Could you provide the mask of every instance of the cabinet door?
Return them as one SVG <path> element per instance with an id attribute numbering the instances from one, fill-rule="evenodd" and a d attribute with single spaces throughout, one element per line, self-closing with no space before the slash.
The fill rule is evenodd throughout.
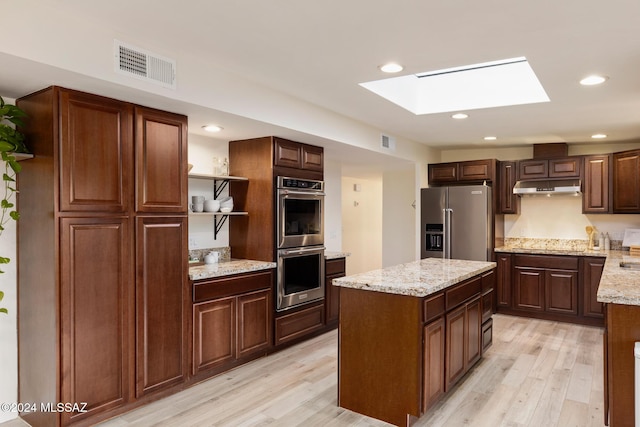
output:
<path id="1" fill-rule="evenodd" d="M 584 168 L 583 213 L 609 213 L 611 210 L 609 192 L 609 186 L 610 178 L 609 169 L 610 155 L 599 155 L 597 156 L 586 156 L 584 159 Z"/>
<path id="2" fill-rule="evenodd" d="M 544 311 L 544 281 L 545 277 L 544 270 L 540 269 L 516 267 L 514 269 L 514 283 L 515 295 L 514 308 L 527 310 Z"/>
<path id="3" fill-rule="evenodd" d="M 614 213 L 640 213 L 640 150 L 634 150 L 620 153 L 614 153 L 613 158 L 613 209 Z"/>
<path id="4" fill-rule="evenodd" d="M 512 285 L 512 256 L 509 254 L 496 254 L 497 262 L 497 274 L 496 289 L 497 293 L 496 298 L 498 307 L 510 308 L 512 304 L 512 297 L 511 293 Z"/>
<path id="5" fill-rule="evenodd" d="M 548 176 L 551 178 L 579 178 L 581 175 L 582 157 L 567 157 L 569 158 L 557 159 L 552 159 L 548 160 L 549 165 Z"/>
<path id="6" fill-rule="evenodd" d="M 458 179 L 458 163 L 452 163 L 428 164 L 428 179 L 429 185 L 456 182 Z"/>
<path id="7" fill-rule="evenodd" d="M 585 256 L 582 269 L 582 278 L 584 294 L 584 302 L 583 315 L 589 317 L 603 318 L 603 303 L 597 301 L 597 293 L 604 266 L 604 258 L 586 258 Z"/>
<path id="8" fill-rule="evenodd" d="M 424 412 L 436 402 L 445 392 L 445 322 L 443 317 L 440 317 L 424 327 L 423 372 L 424 376 L 423 383 L 423 391 L 422 412 Z"/>
<path id="9" fill-rule="evenodd" d="M 495 173 L 495 160 L 489 159 L 483 160 L 459 162 L 458 167 L 459 176 L 458 177 L 458 181 L 493 181 Z"/>
<path id="10" fill-rule="evenodd" d="M 465 322 L 466 336 L 465 363 L 467 369 L 473 365 L 476 361 L 480 359 L 482 350 L 482 309 L 481 298 L 478 297 L 466 304 Z"/>
<path id="11" fill-rule="evenodd" d="M 303 144 L 301 148 L 301 165 L 302 169 L 322 172 L 324 171 L 323 164 L 323 148 L 314 146 L 306 145 Z"/>
<path id="12" fill-rule="evenodd" d="M 271 290 L 263 290 L 242 295 L 237 298 L 238 313 L 237 348 L 236 357 L 239 358 L 260 352 L 264 352 L 271 346 L 272 336 L 271 332 L 272 328 L 271 315 L 272 310 L 270 294 Z"/>
<path id="13" fill-rule="evenodd" d="M 126 103 L 96 96 L 72 91 L 60 90 L 60 169 L 61 173 L 60 186 L 60 211 L 93 211 L 126 212 L 131 204 L 132 182 L 133 137 L 132 107 Z"/>
<path id="14" fill-rule="evenodd" d="M 193 376 L 197 373 L 235 360 L 236 336 L 236 297 L 228 297 L 193 305 Z"/>
<path id="15" fill-rule="evenodd" d="M 510 162 L 500 162 L 499 191 L 499 213 L 506 214 L 517 214 L 519 210 L 520 198 L 519 196 L 513 194 L 513 188 L 517 179 L 517 163 L 512 161 Z"/>
<path id="16" fill-rule="evenodd" d="M 522 160 L 518 162 L 518 178 L 521 179 L 525 179 L 548 178 L 548 160 Z"/>
<path id="17" fill-rule="evenodd" d="M 136 107 L 135 111 L 136 131 L 135 135 L 136 203 L 136 211 L 141 212 L 187 212 L 187 117 L 141 107 Z"/>
<path id="18" fill-rule="evenodd" d="M 445 390 L 447 391 L 464 375 L 466 367 L 466 356 L 465 352 L 467 337 L 465 329 L 466 321 L 466 308 L 464 305 L 450 312 L 446 316 L 446 364 L 447 368 L 446 373 L 446 383 Z"/>
<path id="19" fill-rule="evenodd" d="M 63 413 L 62 418 L 66 424 L 121 405 L 131 400 L 133 384 L 131 380 L 134 371 L 129 359 L 132 353 L 133 325 L 132 311 L 133 297 L 129 223 L 127 218 L 62 218 L 61 223 L 61 284 L 60 288 L 61 360 L 61 402 L 87 402 L 87 413 Z"/>
<path id="20" fill-rule="evenodd" d="M 274 138 L 274 165 L 279 166 L 295 168 L 299 169 L 302 168 L 302 144 L 296 142 L 278 138 Z"/>
<path id="21" fill-rule="evenodd" d="M 333 324 L 339 321 L 340 288 L 332 284 L 333 279 L 338 278 L 345 275 L 335 275 L 333 276 L 327 276 L 326 278 L 325 289 L 326 293 L 325 300 L 326 322 L 328 324 Z"/>
<path id="22" fill-rule="evenodd" d="M 578 311 L 578 299 L 577 294 L 578 288 L 577 283 L 578 275 L 577 271 L 561 270 L 546 270 L 544 279 L 545 287 L 544 296 L 545 294 L 545 307 L 547 312 L 577 315 Z"/>
<path id="23" fill-rule="evenodd" d="M 187 307 L 191 313 L 189 291 L 186 281 L 188 275 L 187 264 L 187 216 L 183 217 L 137 217 L 136 222 L 136 290 L 137 352 L 136 356 L 137 376 L 137 396 L 178 384 L 185 380 L 188 367 L 187 331 L 188 321 Z"/>

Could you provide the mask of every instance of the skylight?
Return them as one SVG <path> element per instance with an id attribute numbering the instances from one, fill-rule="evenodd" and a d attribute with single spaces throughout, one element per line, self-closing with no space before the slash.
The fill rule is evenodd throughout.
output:
<path id="1" fill-rule="evenodd" d="M 524 56 L 509 59 L 465 66 L 360 83 L 361 86 L 394 103 L 417 115 L 487 108 L 545 102 L 550 101 L 544 89 Z"/>

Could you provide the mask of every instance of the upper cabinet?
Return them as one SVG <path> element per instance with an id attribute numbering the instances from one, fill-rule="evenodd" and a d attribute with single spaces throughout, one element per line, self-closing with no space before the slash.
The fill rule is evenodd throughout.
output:
<path id="1" fill-rule="evenodd" d="M 499 191 L 498 204 L 498 213 L 507 214 L 515 214 L 519 213 L 520 201 L 520 197 L 512 193 L 517 179 L 517 162 L 513 161 L 499 161 L 499 187 L 497 191 Z"/>
<path id="2" fill-rule="evenodd" d="M 445 163 L 431 164 L 428 165 L 428 175 L 429 185 L 434 186 L 441 185 L 445 185 L 453 183 L 466 183 L 488 181 L 494 181 L 496 174 L 496 159 L 485 159 L 470 161 Z"/>
<path id="3" fill-rule="evenodd" d="M 179 115 L 142 107 L 135 107 L 135 122 L 136 126 L 135 139 L 136 175 L 136 211 L 141 212 L 187 212 L 187 176 L 183 173 L 187 168 L 187 117 Z"/>
<path id="4" fill-rule="evenodd" d="M 564 178 L 580 178 L 582 166 L 582 157 L 577 156 L 557 159 L 536 159 L 519 161 L 518 180 L 533 179 Z"/>
<path id="5" fill-rule="evenodd" d="M 319 172 L 323 172 L 323 148 L 274 137 L 274 166 L 284 167 Z"/>
<path id="6" fill-rule="evenodd" d="M 587 214 L 598 213 L 611 213 L 611 207 L 609 194 L 610 176 L 610 155 L 594 155 L 584 157 L 584 167 L 583 204 L 583 213 Z"/>
<path id="7" fill-rule="evenodd" d="M 640 150 L 632 150 L 613 154 L 613 176 L 612 180 L 613 198 L 613 213 L 640 213 Z"/>

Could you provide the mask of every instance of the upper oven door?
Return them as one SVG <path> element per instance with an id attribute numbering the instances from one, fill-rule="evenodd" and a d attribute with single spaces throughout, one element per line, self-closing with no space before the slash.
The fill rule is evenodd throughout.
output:
<path id="1" fill-rule="evenodd" d="M 277 230 L 278 248 L 300 247 L 324 244 L 324 192 L 283 189 L 279 189 L 277 204 Z"/>

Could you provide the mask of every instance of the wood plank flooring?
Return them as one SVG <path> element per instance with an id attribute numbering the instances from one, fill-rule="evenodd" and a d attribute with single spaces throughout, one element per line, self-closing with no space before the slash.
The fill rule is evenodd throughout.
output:
<path id="1" fill-rule="evenodd" d="M 481 361 L 455 390 L 420 419 L 415 426 L 541 427 L 603 426 L 602 329 L 541 320 L 535 320 L 503 315 L 494 315 L 494 342 Z M 383 422 L 360 415 L 336 406 L 337 390 L 337 332 L 333 331 L 276 354 L 255 361 L 209 380 L 182 392 L 102 423 L 100 427 L 159 426 L 312 426 L 331 427 L 354 426 L 389 426 Z"/>

